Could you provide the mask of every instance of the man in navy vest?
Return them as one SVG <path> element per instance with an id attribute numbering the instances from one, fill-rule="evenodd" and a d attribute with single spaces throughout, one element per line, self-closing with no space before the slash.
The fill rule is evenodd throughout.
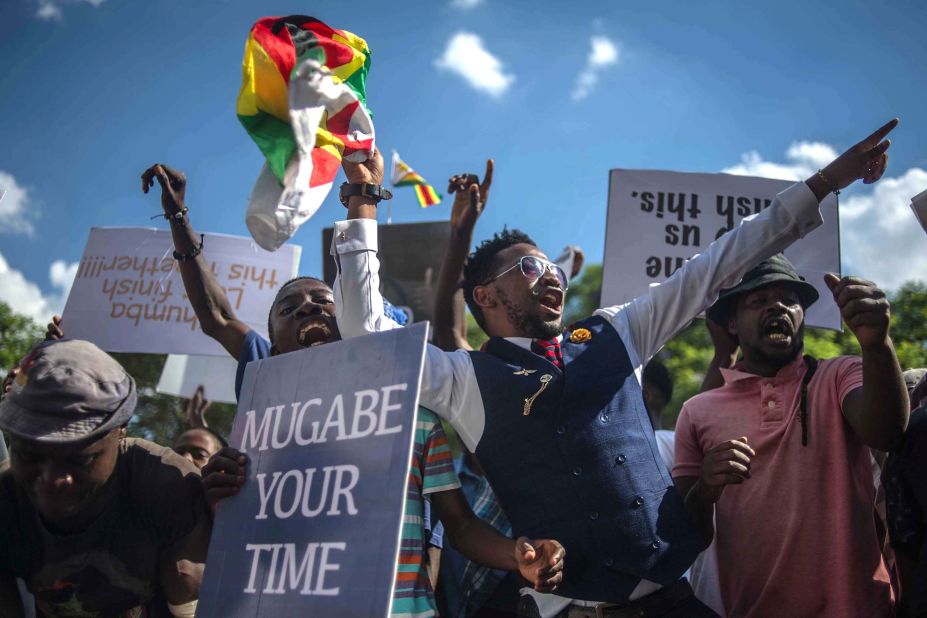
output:
<path id="1" fill-rule="evenodd" d="M 640 386 L 641 368 L 670 337 L 715 301 L 720 290 L 735 285 L 751 266 L 782 250 L 820 225 L 819 201 L 859 179 L 874 183 L 884 172 L 889 141 L 883 139 L 898 122 L 894 119 L 804 182 L 784 190 L 767 210 L 746 220 L 689 261 L 666 282 L 627 304 L 603 309 L 563 331 L 562 314 L 567 278 L 521 231 L 505 231 L 482 243 L 468 259 L 462 284 L 469 309 L 491 339 L 481 352 L 427 350 L 420 402 L 450 422 L 468 448 L 478 457 L 517 535 L 559 539 L 570 556 L 558 597 L 527 598 L 520 612 L 527 616 L 713 616 L 680 577 L 705 545 L 659 456 Z M 334 287 L 339 328 L 345 338 L 395 327 L 383 314 L 378 275 L 376 209 L 384 170 L 369 162 L 352 171 L 352 178 L 364 177 L 364 184 L 342 186 L 349 219 L 335 223 L 332 251 L 340 274 Z M 479 184 L 468 187 L 474 204 L 481 202 Z"/>

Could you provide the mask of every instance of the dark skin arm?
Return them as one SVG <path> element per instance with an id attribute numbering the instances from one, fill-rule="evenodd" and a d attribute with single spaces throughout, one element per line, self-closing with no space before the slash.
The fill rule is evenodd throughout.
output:
<path id="1" fill-rule="evenodd" d="M 212 528 L 211 518 L 204 512 L 199 523 L 189 535 L 171 547 L 162 551 L 159 561 L 159 575 L 161 584 L 168 602 L 175 606 L 198 600 Z"/>
<path id="2" fill-rule="evenodd" d="M 686 507 L 702 534 L 706 548 L 714 538 L 713 516 L 715 504 L 720 498 L 726 486 L 740 484 L 750 478 L 751 461 L 755 454 L 754 450 L 748 445 L 746 436 L 738 439 L 723 442 L 710 449 L 705 455 L 700 476 L 691 476 L 675 477 L 674 481 L 677 488 L 684 497 Z"/>
<path id="3" fill-rule="evenodd" d="M 203 332 L 220 343 L 233 358 L 238 358 L 244 338 L 251 329 L 237 318 L 225 292 L 216 279 L 202 253 L 194 259 L 178 262 L 186 293 L 200 323 Z M 169 216 L 184 211 L 186 178 L 183 173 L 157 163 L 142 174 L 142 189 L 147 194 L 156 179 L 161 187 L 161 202 L 164 213 L 168 215 L 175 249 L 179 254 L 190 254 L 200 243 L 200 236 L 193 230 L 186 213 L 180 219 Z"/>
<path id="4" fill-rule="evenodd" d="M 907 391 L 892 341 L 889 335 L 890 305 L 884 293 L 871 282 L 855 277 L 840 278 L 829 273 L 824 277 L 841 312 L 841 316 L 860 344 L 863 364 L 863 385 L 847 394 L 842 401 L 842 413 L 850 426 L 866 445 L 881 451 L 889 451 L 898 444 L 907 426 L 910 411 Z"/>
<path id="5" fill-rule="evenodd" d="M 550 540 L 529 540 L 524 537 L 514 540 L 504 536 L 473 513 L 463 494 L 459 489 L 430 494 L 430 498 L 436 513 L 444 525 L 447 536 L 454 548 L 476 563 L 495 569 L 520 572 L 521 576 L 540 592 L 552 592 L 562 580 L 563 559 L 566 552 L 558 542 Z"/>
<path id="6" fill-rule="evenodd" d="M 887 150 L 892 142 L 884 138 L 899 124 L 896 117 L 881 127 L 869 136 L 846 151 L 822 170 L 827 183 L 817 173 L 805 181 L 820 202 L 834 189 L 841 190 L 861 178 L 866 185 L 878 181 L 884 173 L 888 160 Z"/>
<path id="7" fill-rule="evenodd" d="M 434 305 L 434 343 L 443 350 L 471 349 L 467 341 L 467 327 L 460 286 L 464 264 L 472 242 L 474 228 L 487 203 L 493 175 L 493 160 L 488 160 L 482 185 L 475 174 L 454 175 L 449 181 L 448 192 L 455 194 L 450 223 L 451 234 L 448 247 L 439 276 Z"/>
<path id="8" fill-rule="evenodd" d="M 714 347 L 714 355 L 709 365 L 698 393 L 714 389 L 723 386 L 724 382 L 720 369 L 728 369 L 734 366 L 737 360 L 739 345 L 737 338 L 729 333 L 726 328 L 706 318 L 705 322 Z"/>
<path id="9" fill-rule="evenodd" d="M 0 615 L 11 618 L 24 618 L 23 605 L 15 579 L 11 577 L 0 577 Z"/>

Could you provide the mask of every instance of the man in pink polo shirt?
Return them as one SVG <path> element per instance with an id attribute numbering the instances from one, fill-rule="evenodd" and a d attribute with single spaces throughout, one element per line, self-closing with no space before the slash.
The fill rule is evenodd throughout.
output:
<path id="1" fill-rule="evenodd" d="M 708 542 L 716 535 L 721 594 L 729 617 L 872 617 L 892 615 L 894 599 L 873 516 L 875 495 L 869 449 L 887 450 L 899 440 L 907 424 L 910 404 L 889 332 L 890 309 L 884 293 L 869 281 L 826 274 L 826 281 L 846 323 L 860 344 L 862 356 L 817 360 L 803 356 L 804 312 L 819 296 L 782 255 L 774 256 L 747 273 L 740 284 L 722 293 L 707 315 L 739 340 L 743 359 L 731 369 L 722 369 L 724 385 L 691 398 L 683 407 L 677 425 L 673 477 Z"/>

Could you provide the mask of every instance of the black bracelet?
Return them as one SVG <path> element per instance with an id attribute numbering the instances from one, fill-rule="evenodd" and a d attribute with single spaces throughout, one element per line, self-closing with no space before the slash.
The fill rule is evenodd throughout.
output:
<path id="1" fill-rule="evenodd" d="M 202 251 L 204 243 L 204 235 L 200 234 L 200 244 L 187 254 L 183 254 L 179 253 L 175 250 L 173 252 L 173 258 L 179 262 L 183 262 L 195 259 Z"/>

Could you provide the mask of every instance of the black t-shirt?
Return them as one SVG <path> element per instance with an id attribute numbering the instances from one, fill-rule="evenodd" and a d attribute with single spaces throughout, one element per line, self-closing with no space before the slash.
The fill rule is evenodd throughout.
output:
<path id="1" fill-rule="evenodd" d="M 28 498 L 8 471 L 0 474 L 0 575 L 22 578 L 34 596 L 38 615 L 43 617 L 158 618 L 169 616 L 159 579 L 158 562 L 160 553 L 185 537 L 208 515 L 198 471 L 192 464 L 169 449 L 141 439 L 125 439 L 111 481 L 117 484 L 103 513 L 84 532 L 63 536 L 53 534 L 43 524 Z"/>

